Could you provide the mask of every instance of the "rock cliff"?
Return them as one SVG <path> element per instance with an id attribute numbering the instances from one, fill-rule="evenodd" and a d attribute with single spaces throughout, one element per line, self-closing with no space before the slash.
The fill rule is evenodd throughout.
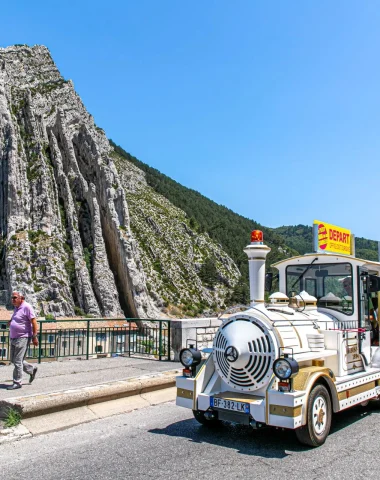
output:
<path id="1" fill-rule="evenodd" d="M 62 78 L 47 48 L 42 46 L 13 46 L 0 50 L 0 290 L 23 290 L 40 315 L 51 313 L 59 317 L 83 313 L 95 316 L 125 316 L 143 318 L 160 318 L 166 313 L 180 314 L 184 306 L 194 308 L 194 314 L 223 304 L 228 291 L 237 281 L 240 274 L 233 261 L 205 235 L 201 235 L 192 230 L 185 213 L 157 194 L 147 185 L 143 172 L 114 152 L 101 128 L 97 127 L 76 93 L 72 82 Z M 199 277 L 200 266 L 209 258 L 213 259 L 219 278 L 216 286 L 211 289 Z"/>

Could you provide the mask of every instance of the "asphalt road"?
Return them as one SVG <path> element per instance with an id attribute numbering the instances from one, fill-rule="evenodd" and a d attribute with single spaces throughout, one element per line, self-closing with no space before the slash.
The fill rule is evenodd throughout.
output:
<path id="1" fill-rule="evenodd" d="M 70 480 L 83 479 L 153 479 L 157 480 L 220 479 L 336 479 L 379 479 L 380 423 L 380 406 L 377 402 L 365 408 L 359 407 L 338 414 L 335 418 L 332 432 L 324 446 L 313 450 L 299 445 L 293 432 L 270 429 L 254 431 L 248 427 L 227 425 L 213 431 L 201 426 L 193 419 L 190 411 L 168 403 L 141 409 L 130 413 L 88 423 L 67 430 L 39 436 L 0 446 L 0 453 L 2 460 L 1 479 L 33 480 L 50 479 Z"/>

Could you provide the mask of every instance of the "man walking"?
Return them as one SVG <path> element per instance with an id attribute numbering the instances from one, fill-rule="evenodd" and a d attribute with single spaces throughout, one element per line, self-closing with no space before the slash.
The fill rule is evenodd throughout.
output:
<path id="1" fill-rule="evenodd" d="M 33 381 L 37 371 L 37 367 L 33 367 L 33 365 L 25 361 L 26 354 L 31 341 L 32 341 L 34 346 L 38 346 L 37 331 L 37 324 L 34 311 L 32 306 L 24 300 L 24 296 L 22 292 L 16 291 L 12 293 L 12 303 L 15 308 L 10 323 L 10 332 L 11 346 L 10 361 L 14 364 L 13 379 L 13 384 L 6 389 L 11 390 L 22 388 L 22 379 L 23 371 L 29 374 L 29 384 Z"/>

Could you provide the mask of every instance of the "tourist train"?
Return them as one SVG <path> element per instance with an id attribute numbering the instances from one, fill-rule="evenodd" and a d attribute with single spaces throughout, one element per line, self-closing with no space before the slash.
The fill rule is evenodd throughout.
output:
<path id="1" fill-rule="evenodd" d="M 180 359 L 184 367 L 183 372 L 176 380 L 177 393 L 176 404 L 191 409 L 199 423 L 211 426 L 223 421 L 249 425 L 255 429 L 267 426 L 294 429 L 300 442 L 315 447 L 324 443 L 329 433 L 333 414 L 356 405 L 366 405 L 369 400 L 378 398 L 380 391 L 380 350 L 378 346 L 377 307 L 380 287 L 380 263 L 357 258 L 346 254 L 326 253 L 320 249 L 313 253 L 286 259 L 273 265 L 278 271 L 278 290 L 265 300 L 265 286 L 270 287 L 271 276 L 265 273 L 265 260 L 270 248 L 264 244 L 262 231 L 254 230 L 251 235 L 251 242 L 244 250 L 248 257 L 251 301 L 246 310 L 225 316 L 214 338 L 212 350 L 204 361 L 205 352 L 198 351 L 193 345 L 180 351 Z"/>

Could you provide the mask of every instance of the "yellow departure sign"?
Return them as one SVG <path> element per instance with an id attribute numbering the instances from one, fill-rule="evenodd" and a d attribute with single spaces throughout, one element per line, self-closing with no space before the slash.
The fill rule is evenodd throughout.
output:
<path id="1" fill-rule="evenodd" d="M 316 251 L 321 252 L 326 252 L 344 254 L 348 255 L 352 254 L 353 234 L 352 236 L 351 231 L 340 227 L 316 220 L 314 220 L 314 243 Z"/>

